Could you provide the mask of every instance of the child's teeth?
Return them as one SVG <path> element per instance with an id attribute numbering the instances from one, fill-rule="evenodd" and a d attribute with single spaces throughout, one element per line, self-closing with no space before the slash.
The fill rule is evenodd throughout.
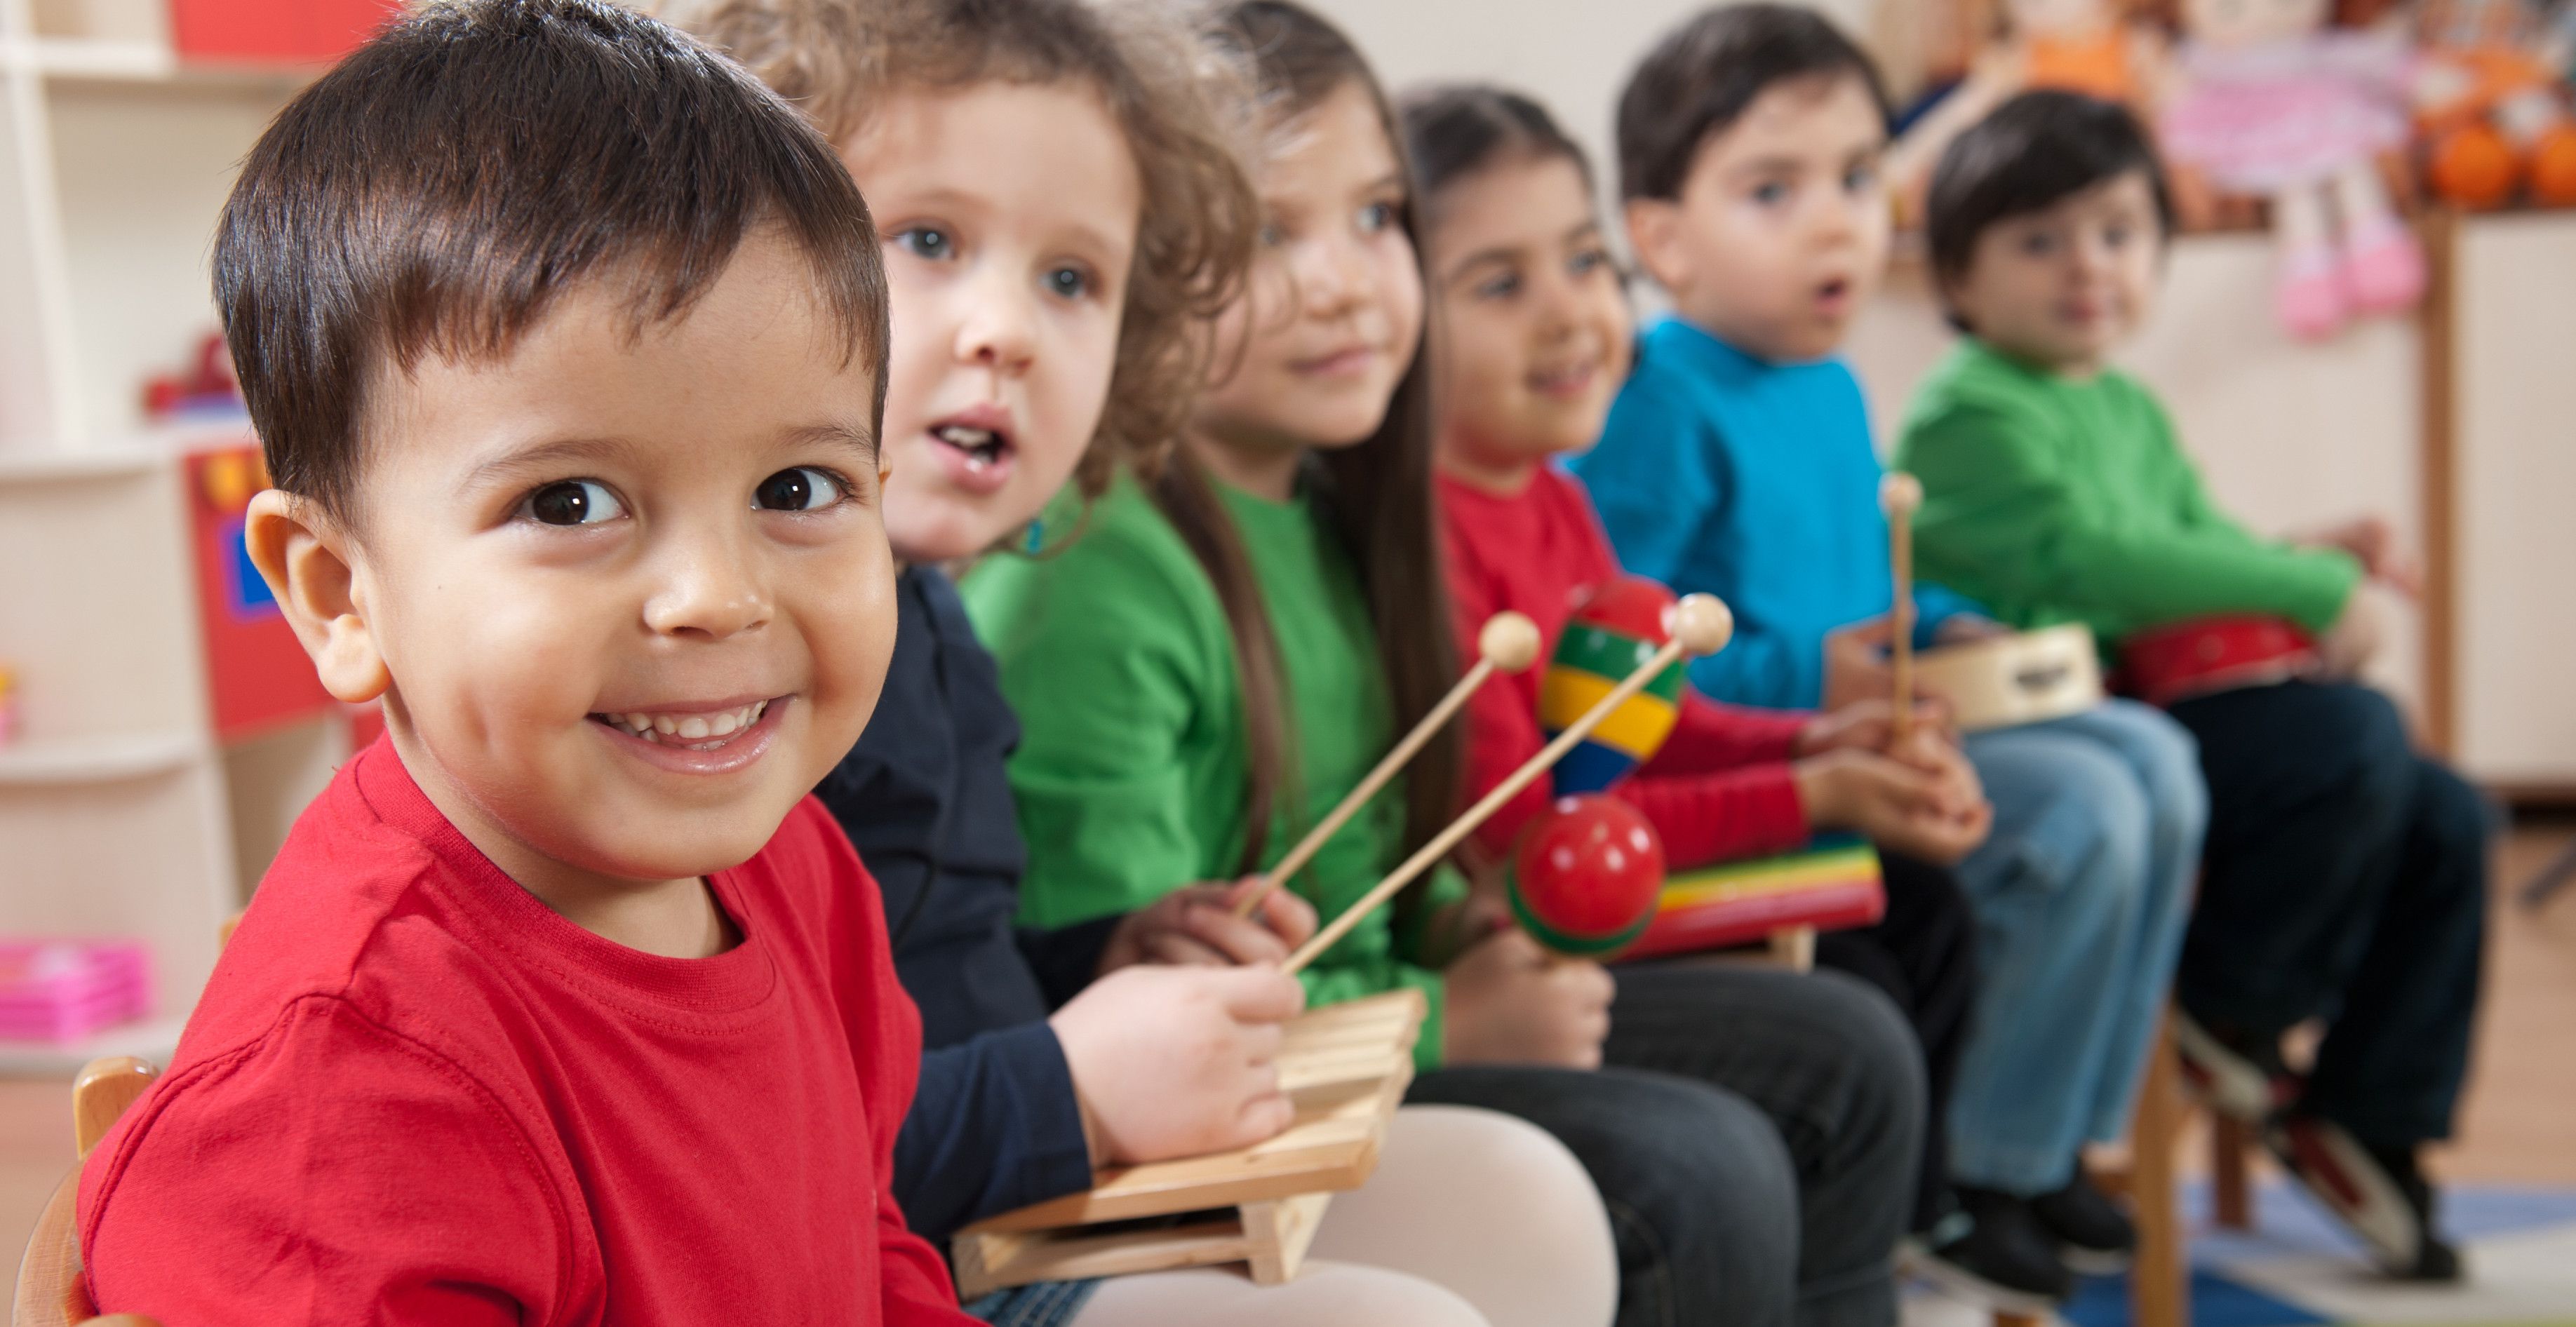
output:
<path id="1" fill-rule="evenodd" d="M 650 716 L 650 722 L 655 731 L 664 736 L 674 735 L 678 729 L 678 723 L 665 716 Z"/>
<path id="2" fill-rule="evenodd" d="M 711 735 L 720 737 L 728 735 L 737 730 L 741 725 L 738 711 L 720 714 L 715 717 L 710 729 Z"/>
<path id="3" fill-rule="evenodd" d="M 707 720 L 701 716 L 692 715 L 680 721 L 677 727 L 677 735 L 686 740 L 698 740 L 709 736 L 709 726 Z"/>

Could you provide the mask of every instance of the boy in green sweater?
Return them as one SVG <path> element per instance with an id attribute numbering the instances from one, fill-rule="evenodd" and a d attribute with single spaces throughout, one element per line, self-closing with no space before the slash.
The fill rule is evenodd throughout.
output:
<path id="1" fill-rule="evenodd" d="M 2105 358 L 2150 312 L 2171 212 L 2165 182 L 2138 125 L 2118 106 L 2064 93 L 2029 93 L 2008 103 L 1946 151 L 1929 194 L 1928 228 L 1934 274 L 1950 319 L 1969 337 L 1921 388 L 1906 422 L 1897 464 L 1922 478 L 1928 496 L 1915 526 L 1920 569 L 2022 628 L 2082 620 L 2115 652 L 2160 640 L 2198 647 L 2255 632 L 2317 642 L 2311 656 L 2253 679 L 2241 672 L 2170 690 L 2170 712 L 2197 736 L 2212 807 L 2201 892 L 2176 982 L 2187 1080 L 2217 1108 L 2257 1125 L 2286 1167 L 2361 1238 L 2393 1276 L 2456 1280 L 2458 1257 L 2433 1231 L 2433 1192 L 2418 1160 L 2422 1144 L 2447 1137 L 2466 1065 L 2482 949 L 2487 813 L 2477 794 L 2447 767 L 2413 752 L 2393 704 L 2353 678 L 2378 635 L 2365 579 L 2413 587 L 2384 521 L 2361 521 L 2301 546 L 2257 537 L 2214 508 L 2150 392 Z M 2282 1034 L 2315 1017 L 2330 1029 L 2304 1073 L 2284 1066 Z"/>

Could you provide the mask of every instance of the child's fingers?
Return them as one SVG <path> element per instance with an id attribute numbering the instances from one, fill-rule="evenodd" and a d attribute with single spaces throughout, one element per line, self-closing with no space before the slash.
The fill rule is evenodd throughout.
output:
<path id="1" fill-rule="evenodd" d="M 1182 930 L 1158 928 L 1141 937 L 1140 946 L 1146 963 L 1167 966 L 1229 967 L 1235 966 L 1226 954 Z"/>
<path id="2" fill-rule="evenodd" d="M 1316 932 L 1319 922 L 1317 911 L 1307 899 L 1285 889 L 1272 892 L 1257 914 L 1272 933 L 1289 949 L 1301 945 Z"/>
<path id="3" fill-rule="evenodd" d="M 1236 916 L 1224 906 L 1193 905 L 1184 908 L 1179 919 L 1181 929 L 1191 938 L 1221 954 L 1224 960 L 1235 964 L 1284 963 L 1291 951 L 1280 934 L 1262 923 Z"/>
<path id="4" fill-rule="evenodd" d="M 1213 978 L 1216 993 L 1227 1012 L 1239 1022 L 1278 1022 L 1293 1017 L 1304 1009 L 1305 991 L 1297 980 L 1273 966 L 1233 968 Z"/>

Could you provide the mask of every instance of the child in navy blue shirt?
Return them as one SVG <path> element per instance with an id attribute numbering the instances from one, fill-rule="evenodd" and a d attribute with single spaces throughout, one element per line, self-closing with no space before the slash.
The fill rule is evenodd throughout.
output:
<path id="1" fill-rule="evenodd" d="M 1727 651 L 1692 664 L 1693 682 L 1716 699 L 1761 707 L 1835 707 L 1890 692 L 1887 639 L 1892 590 L 1878 463 L 1858 382 L 1833 355 L 1887 260 L 1890 204 L 1876 172 L 1885 137 L 1885 98 L 1869 62 L 1825 21 L 1804 9 L 1755 4 L 1709 10 L 1664 38 L 1630 79 L 1617 116 L 1621 182 L 1632 246 L 1677 312 L 1649 330 L 1597 448 L 1575 461 L 1625 567 L 1686 592 L 1716 592 L 1736 611 L 1737 635 Z M 2206 811 L 2190 738 L 2159 712 L 2117 701 L 2066 720 L 1968 737 L 1965 744 L 1997 816 L 1991 837 L 1958 867 L 1978 920 L 1982 984 L 1949 1115 L 1949 1165 L 1984 1243 L 1933 1265 L 1977 1280 L 1987 1296 L 2036 1284 L 2064 1294 L 2068 1270 L 2118 1265 L 2135 1242 L 2125 1218 L 2081 1176 L 2080 1147 L 2122 1134 L 2179 942 Z M 1917 595 L 1920 646 L 2000 631 L 1960 597 L 1926 585 Z"/>
<path id="2" fill-rule="evenodd" d="M 895 648 L 875 720 L 815 791 L 883 881 L 888 935 L 901 982 L 922 1009 L 922 1083 L 897 1143 L 895 1186 L 920 1229 L 940 1242 L 971 1221 L 1090 1188 L 1096 1167 L 1193 1155 L 1261 1142 L 1291 1122 L 1273 1056 L 1303 989 L 1277 965 L 1316 925 L 1311 907 L 1281 890 L 1252 921 L 1231 915 L 1241 883 L 1191 884 L 1139 912 L 1049 934 L 1014 925 L 1026 857 L 1004 764 L 1021 731 L 942 564 L 975 557 L 1023 529 L 1068 481 L 1096 493 L 1114 464 L 1146 459 L 1200 379 L 1192 335 L 1238 283 L 1249 260 L 1256 210 L 1226 129 L 1231 111 L 1185 32 L 1138 12 L 1114 17 L 1078 0 L 1023 0 L 1004 6 L 914 6 L 899 0 L 754 0 L 723 5 L 703 27 L 822 125 L 875 208 L 895 314 L 886 389 L 887 535 L 899 563 Z M 1201 1269 L 1011 1288 L 967 1307 L 1011 1327 L 1190 1321 L 1461 1327 L 1607 1323 L 1617 1280 L 1606 1214 L 1574 1155 L 1536 1128 L 1488 1111 L 1401 1110 L 1369 1184 L 1334 1203 L 1295 1282 L 1259 1288 L 1231 1270 Z"/>

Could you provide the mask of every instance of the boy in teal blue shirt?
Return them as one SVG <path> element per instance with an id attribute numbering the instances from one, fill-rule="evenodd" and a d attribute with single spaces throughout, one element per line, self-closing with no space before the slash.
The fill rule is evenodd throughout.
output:
<path id="1" fill-rule="evenodd" d="M 1834 707 L 1891 690 L 1884 650 L 1892 588 L 1866 409 L 1851 371 L 1831 357 L 1886 263 L 1890 204 L 1876 172 L 1885 137 L 1885 101 L 1868 62 L 1823 20 L 1800 8 L 1755 4 L 1712 9 L 1665 40 L 1632 77 L 1617 116 L 1621 185 L 1632 248 L 1671 297 L 1677 316 L 1652 328 L 1597 448 L 1575 462 L 1627 570 L 1726 599 L 1737 613 L 1735 643 L 1694 667 L 1694 682 L 1720 700 L 1779 707 Z M 2116 702 L 2073 718 L 1968 738 L 1965 747 L 1995 807 L 1995 830 L 1957 872 L 1978 921 L 1982 983 L 1950 1110 L 1949 1165 L 1974 1235 L 1926 1238 L 1927 1270 L 2000 1304 L 2034 1283 L 2064 1292 L 2069 1271 L 2119 1265 L 2135 1243 L 2126 1219 L 2080 1175 L 2080 1147 L 2121 1136 L 2181 934 L 2206 808 L 2190 738 L 2156 711 Z M 1960 597 L 1929 587 L 1920 592 L 1922 644 L 2000 631 Z"/>

